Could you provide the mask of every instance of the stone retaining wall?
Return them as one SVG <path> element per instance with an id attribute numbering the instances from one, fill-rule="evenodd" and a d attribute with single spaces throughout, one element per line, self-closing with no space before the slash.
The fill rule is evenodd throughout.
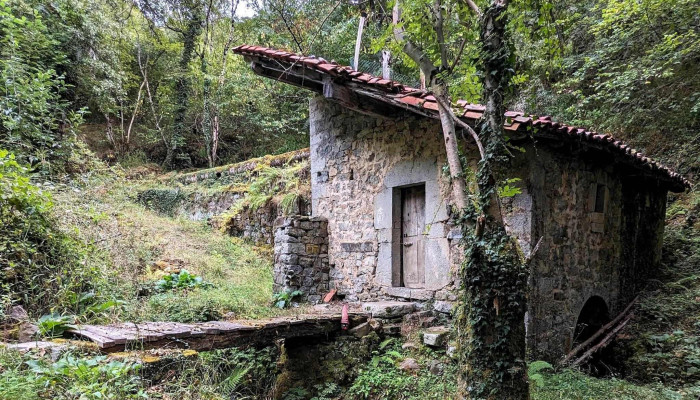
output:
<path id="1" fill-rule="evenodd" d="M 273 291 L 277 293 L 288 291 L 300 290 L 303 294 L 299 300 L 318 303 L 329 288 L 328 237 L 328 222 L 322 218 L 314 218 L 298 215 L 296 216 L 278 218 L 275 222 L 274 249 L 275 258 L 274 269 L 274 282 Z"/>

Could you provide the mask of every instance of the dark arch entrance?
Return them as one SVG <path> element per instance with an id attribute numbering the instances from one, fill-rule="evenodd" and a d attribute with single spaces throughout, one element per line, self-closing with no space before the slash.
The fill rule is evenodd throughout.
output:
<path id="1" fill-rule="evenodd" d="M 611 320 L 608 307 L 604 299 L 598 296 L 592 296 L 586 302 L 580 312 L 577 321 L 574 333 L 574 346 L 575 346 L 587 340 L 601 328 Z M 605 348 L 597 352 L 581 366 L 591 375 L 600 377 L 609 375 L 619 368 L 615 360 L 614 349 L 614 345 L 610 344 Z"/>
<path id="2" fill-rule="evenodd" d="M 599 296 L 591 296 L 586 302 L 581 310 L 577 320 L 574 335 L 574 343 L 575 345 L 583 342 L 589 338 L 603 326 L 610 321 L 610 317 L 608 307 L 604 299 Z"/>

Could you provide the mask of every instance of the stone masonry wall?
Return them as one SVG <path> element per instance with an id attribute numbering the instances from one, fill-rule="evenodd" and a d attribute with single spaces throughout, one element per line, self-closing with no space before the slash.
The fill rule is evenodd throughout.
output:
<path id="1" fill-rule="evenodd" d="M 314 216 L 328 218 L 329 258 L 329 285 L 350 301 L 398 298 L 441 303 L 457 300 L 454 291 L 459 284 L 457 272 L 464 256 L 459 244 L 460 232 L 452 225 L 446 204 L 452 203 L 444 171 L 445 157 L 439 122 L 411 116 L 394 119 L 370 117 L 350 111 L 318 96 L 310 102 L 312 206 Z M 529 305 L 526 323 L 529 349 L 532 358 L 555 360 L 571 348 L 577 319 L 586 301 L 593 296 L 603 297 L 612 316 L 623 308 L 640 288 L 658 262 L 663 231 L 666 191 L 653 183 L 639 181 L 638 175 L 601 154 L 576 147 L 576 143 L 524 144 L 525 154 L 515 158 L 508 167 L 509 178 L 521 178 L 517 183 L 522 192 L 503 201 L 505 222 L 509 232 L 517 237 L 525 256 L 529 256 L 536 243 L 542 241 L 531 265 Z M 410 289 L 397 285 L 396 273 L 397 251 L 397 190 L 418 183 L 426 185 L 426 242 L 425 289 Z M 596 196 L 604 200 L 604 209 L 596 210 Z"/>
<path id="2" fill-rule="evenodd" d="M 322 297 L 329 289 L 328 238 L 328 222 L 322 218 L 311 218 L 306 216 L 279 217 L 275 223 L 274 252 L 275 256 L 274 269 L 274 280 L 273 291 L 276 293 L 299 290 L 303 293 L 301 299 L 313 303 L 319 303 Z"/>
<path id="3" fill-rule="evenodd" d="M 310 101 L 310 116 L 312 203 L 313 216 L 328 218 L 329 240 L 330 285 L 349 300 L 363 301 L 390 298 L 398 298 L 422 301 L 435 300 L 443 302 L 456 300 L 457 275 L 463 255 L 459 242 L 461 233 L 451 222 L 447 205 L 451 203 L 450 188 L 445 174 L 446 158 L 439 121 L 410 116 L 398 119 L 382 119 L 353 112 L 318 96 Z M 420 289 L 402 287 L 397 273 L 400 268 L 400 215 L 400 188 L 417 184 L 425 184 L 425 287 Z M 530 246 L 530 196 L 525 187 L 521 194 L 507 200 L 508 208 L 506 215 L 510 230 L 519 236 L 524 246 Z M 520 160 L 512 166 L 513 177 L 526 178 L 527 160 Z M 471 160 L 477 161 L 476 148 L 464 147 Z"/>
<path id="4" fill-rule="evenodd" d="M 310 100 L 310 117 L 312 202 L 313 216 L 328 218 L 329 240 L 330 285 L 348 300 L 369 300 L 392 297 L 426 300 L 433 298 L 440 300 L 455 300 L 451 291 L 454 275 L 451 270 L 458 265 L 459 251 L 453 251 L 457 240 L 448 237 L 451 229 L 447 208 L 449 189 L 440 179 L 445 159 L 439 124 L 435 121 L 407 116 L 403 120 L 385 119 L 367 116 L 350 111 L 321 97 Z M 395 188 L 419 183 L 426 184 L 426 289 L 407 289 L 396 284 L 393 247 L 398 244 L 391 218 L 396 207 Z"/>
<path id="5" fill-rule="evenodd" d="M 273 202 L 269 203 L 254 210 L 248 207 L 246 207 L 235 216 L 227 221 L 227 231 L 230 235 L 246 239 L 258 244 L 274 245 L 276 229 L 275 224 L 279 218 L 283 218 L 287 215 L 282 208 Z M 308 205 L 309 198 L 300 197 L 297 204 L 289 215 L 307 215 Z"/>
<path id="6" fill-rule="evenodd" d="M 566 155 L 567 151 L 555 152 L 528 149 L 527 153 L 532 165 L 528 185 L 533 197 L 532 234 L 533 241 L 541 237 L 542 243 L 533 261 L 531 277 L 527 331 L 531 357 L 554 361 L 572 348 L 577 319 L 586 301 L 595 295 L 604 299 L 612 317 L 622 310 L 639 290 L 644 281 L 644 272 L 659 260 L 666 192 L 650 189 L 648 185 L 634 184 L 615 163 L 584 155 L 576 156 Z M 595 212 L 596 190 L 600 184 L 604 189 L 604 208 L 602 212 Z M 639 254 L 646 260 L 641 262 Z M 629 192 L 637 193 L 632 197 Z"/>

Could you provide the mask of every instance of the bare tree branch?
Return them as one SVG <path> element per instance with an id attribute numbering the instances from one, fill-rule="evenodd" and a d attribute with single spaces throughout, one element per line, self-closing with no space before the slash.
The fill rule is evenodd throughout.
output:
<path id="1" fill-rule="evenodd" d="M 485 159 L 485 151 L 482 143 L 474 129 L 467 124 L 455 115 L 451 107 L 442 99 L 436 97 L 436 101 L 444 108 L 446 109 L 450 116 L 459 126 L 468 132 L 473 139 L 476 144 L 478 148 L 480 153 L 481 159 Z"/>
<path id="2" fill-rule="evenodd" d="M 467 38 L 464 38 L 461 43 L 457 54 L 451 66 L 447 69 L 448 73 L 452 73 L 458 64 L 460 60 L 467 43 Z"/>
<path id="3" fill-rule="evenodd" d="M 299 52 L 303 54 L 303 48 L 301 39 L 297 37 L 297 35 L 292 28 L 292 25 L 288 21 L 284 13 L 284 10 L 276 7 L 273 3 L 270 3 L 270 7 L 277 13 L 278 13 L 284 24 L 287 30 L 291 36 L 296 45 Z"/>
<path id="4" fill-rule="evenodd" d="M 478 6 L 471 0 L 464 0 L 464 1 L 474 12 L 480 19 L 482 15 L 482 12 Z"/>
<path id="5" fill-rule="evenodd" d="M 445 44 L 444 31 L 443 27 L 444 27 L 442 11 L 442 7 L 441 0 L 434 0 L 434 11 L 435 17 L 434 28 L 436 32 L 438 41 L 438 45 L 440 50 L 441 66 L 442 70 L 447 70 L 448 66 L 447 53 L 447 49 Z"/>

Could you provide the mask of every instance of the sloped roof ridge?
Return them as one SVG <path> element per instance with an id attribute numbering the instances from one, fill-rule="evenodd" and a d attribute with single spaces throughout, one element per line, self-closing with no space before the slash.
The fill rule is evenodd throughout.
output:
<path id="1" fill-rule="evenodd" d="M 397 81 L 385 79 L 341 65 L 334 61 L 329 61 L 316 56 L 306 56 L 282 50 L 244 44 L 235 47 L 231 50 L 236 54 L 261 57 L 266 59 L 287 62 L 333 77 L 338 77 L 365 87 L 378 90 L 389 100 L 397 101 L 406 105 L 408 109 L 414 108 L 424 112 L 438 112 L 436 99 L 427 91 L 404 85 Z M 568 137 L 578 140 L 583 143 L 599 145 L 613 152 L 628 158 L 640 167 L 665 176 L 684 188 L 691 188 L 690 182 L 681 175 L 657 161 L 650 158 L 609 134 L 595 132 L 553 121 L 551 116 L 526 115 L 522 112 L 514 111 L 506 111 L 507 122 L 505 129 L 514 131 L 522 127 L 533 126 L 540 130 L 558 135 L 563 138 Z M 460 118 L 473 121 L 480 119 L 485 109 L 483 105 L 469 103 L 459 99 L 453 106 Z"/>

